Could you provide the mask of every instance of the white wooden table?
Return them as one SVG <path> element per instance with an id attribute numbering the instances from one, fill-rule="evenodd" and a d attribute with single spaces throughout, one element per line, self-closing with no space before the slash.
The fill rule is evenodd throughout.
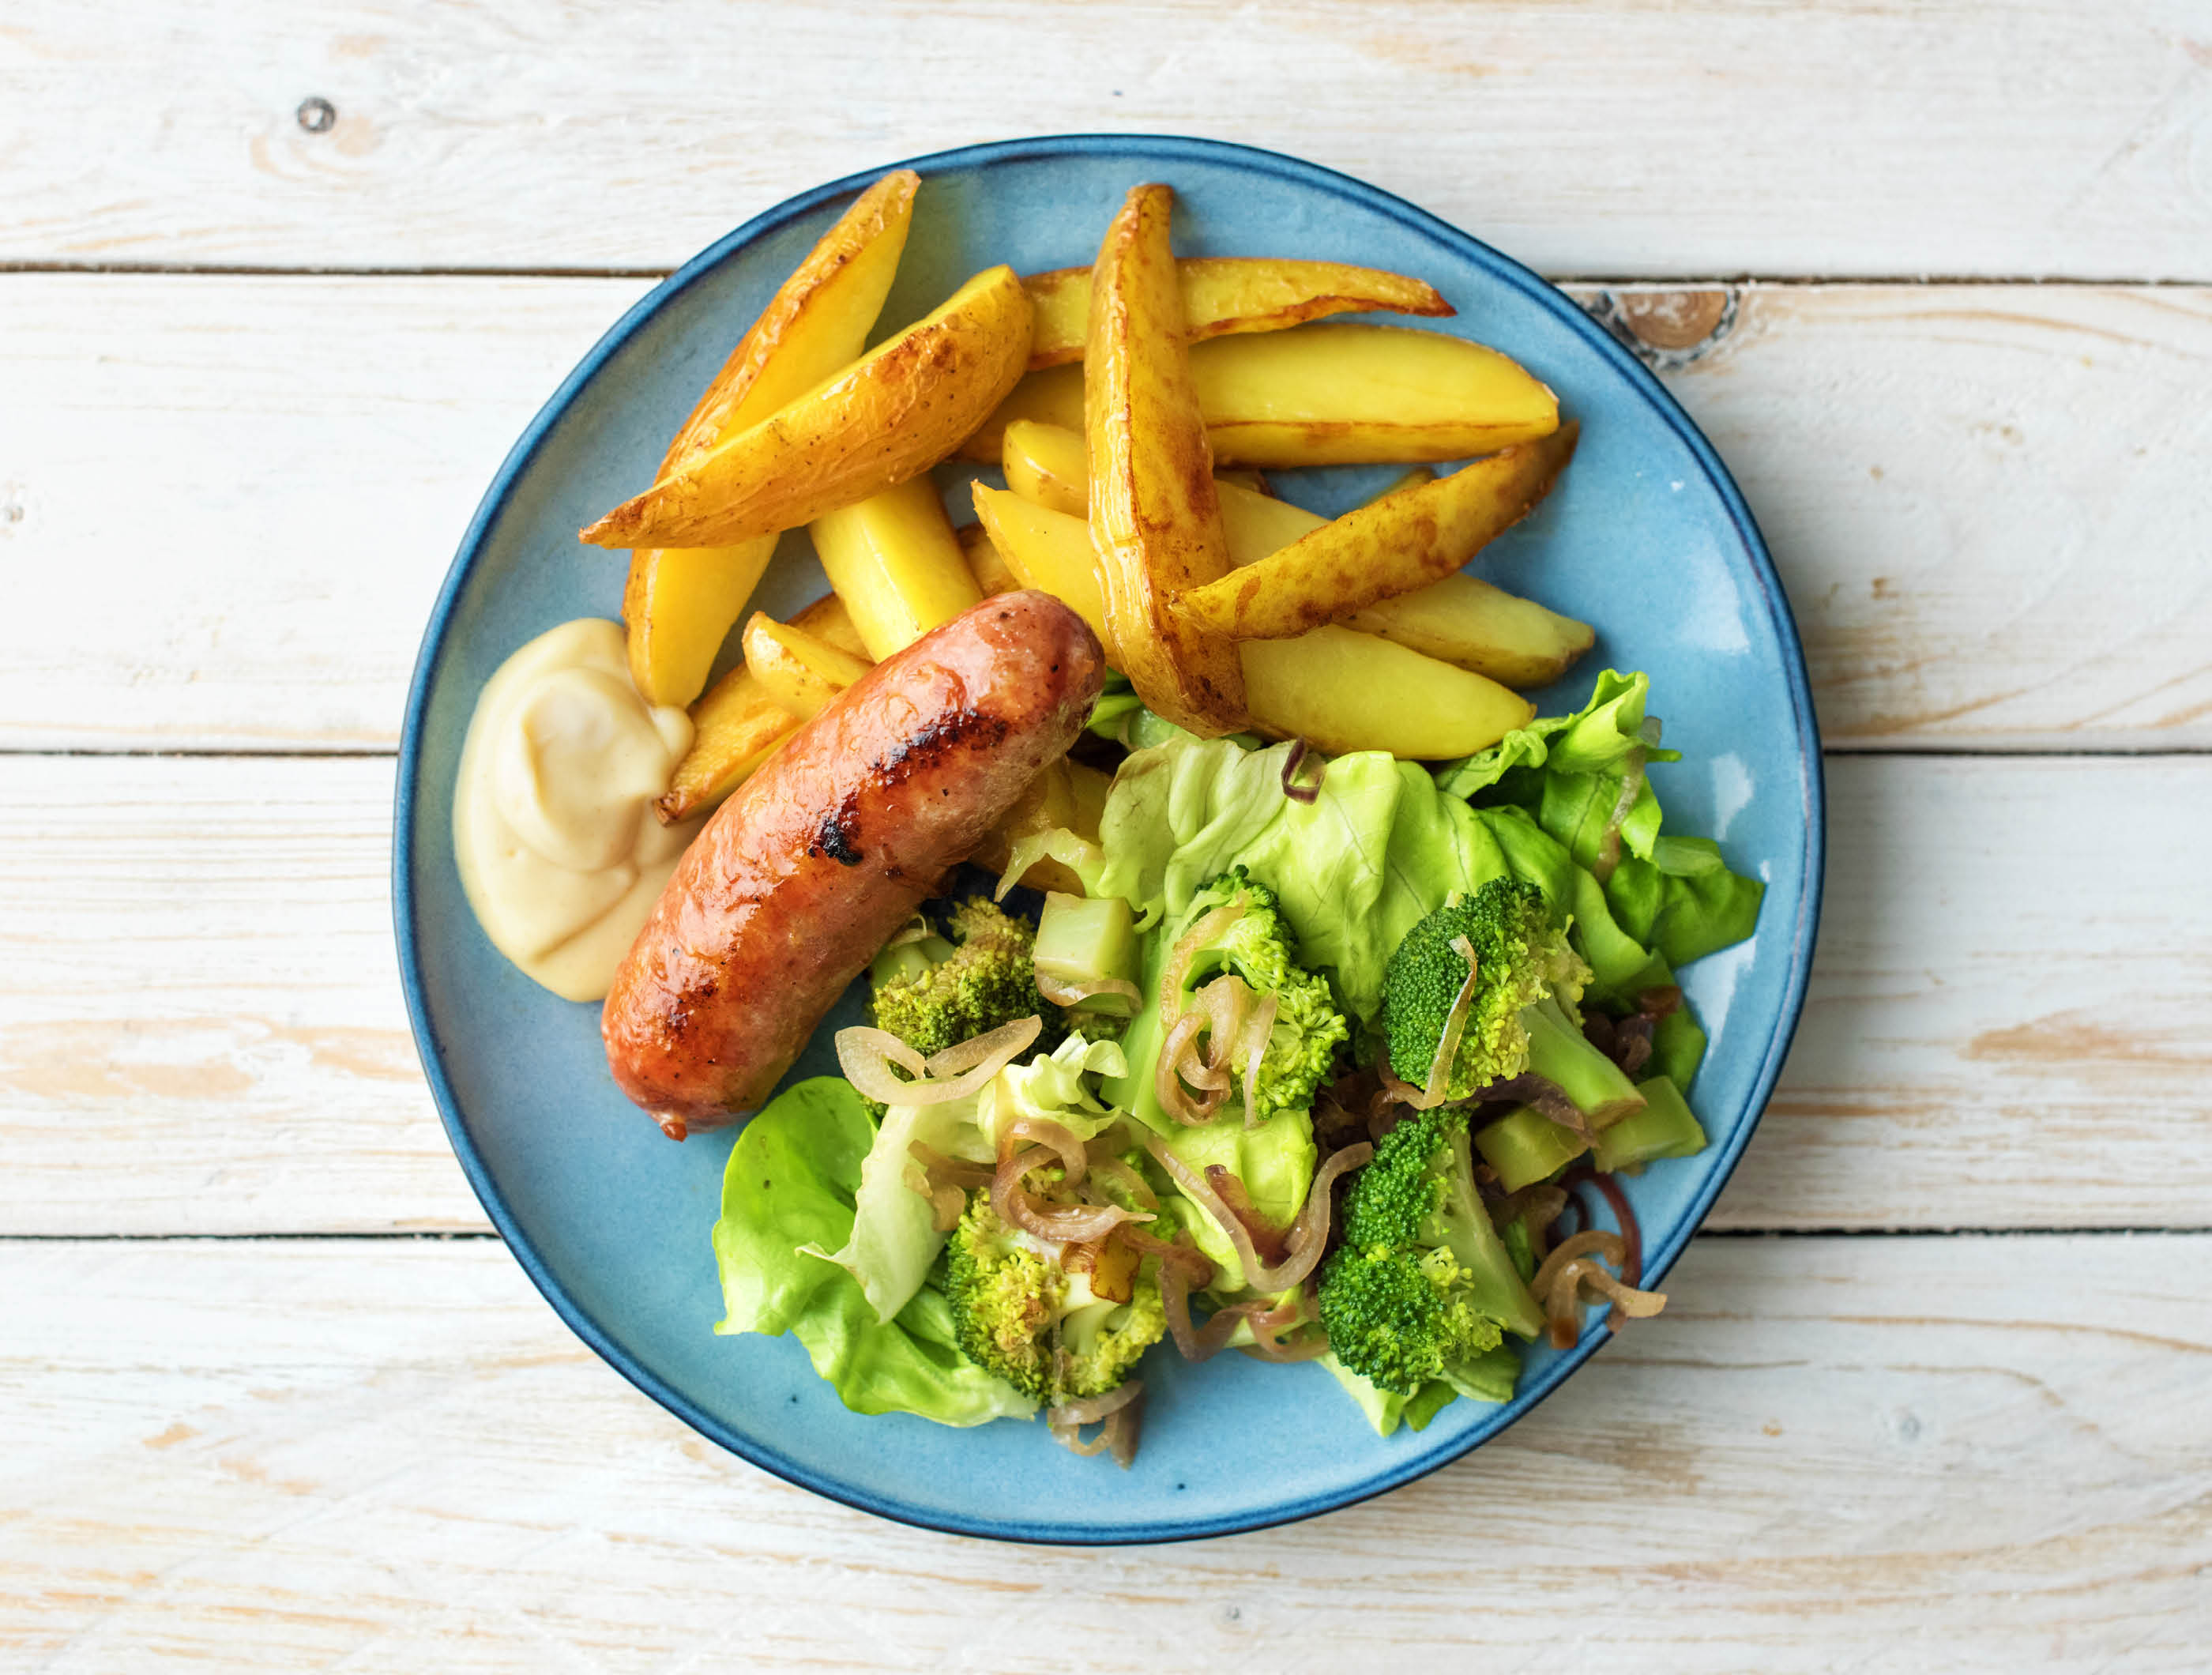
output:
<path id="1" fill-rule="evenodd" d="M 706 0 L 8 0 L 0 45 L 0 1667 L 675 1672 L 759 1665 L 908 1668 L 2203 1669 L 2212 1663 L 2212 11 L 2205 2 L 1450 5 L 1437 0 L 743 4 Z M 625 304 L 728 226 L 818 180 L 952 143 L 1079 127 L 1200 133 L 1288 149 L 1399 191 L 1648 326 L 1674 388 L 1734 467 L 1770 538 L 1804 632 L 1828 747 L 1832 860 L 1819 960 L 1797 1049 L 1746 1163 L 1668 1287 L 1674 1300 L 1498 1443 L 1382 1501 L 1282 1531 L 1162 1550 L 1031 1551 L 907 1531 L 816 1500 L 717 1452 L 632 1390 L 569 1337 L 488 1229 L 444 1142 L 403 1020 L 386 904 L 392 752 L 419 627 L 479 490 L 540 400 Z M 1725 288 L 1728 331 L 1685 344 L 1648 297 Z"/>

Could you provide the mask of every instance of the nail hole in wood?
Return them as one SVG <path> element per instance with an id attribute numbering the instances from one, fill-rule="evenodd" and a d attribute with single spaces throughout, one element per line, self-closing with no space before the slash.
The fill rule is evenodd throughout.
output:
<path id="1" fill-rule="evenodd" d="M 1683 368 L 1710 355 L 1735 329 L 1741 298 L 1738 286 L 1604 290 L 1589 306 L 1589 312 L 1615 338 L 1655 370 L 1664 372 Z"/>
<path id="2" fill-rule="evenodd" d="M 337 118 L 335 107 L 329 100 L 319 96 L 312 96 L 303 100 L 297 108 L 296 118 L 300 126 L 307 132 L 319 134 L 328 131 L 334 126 Z"/>

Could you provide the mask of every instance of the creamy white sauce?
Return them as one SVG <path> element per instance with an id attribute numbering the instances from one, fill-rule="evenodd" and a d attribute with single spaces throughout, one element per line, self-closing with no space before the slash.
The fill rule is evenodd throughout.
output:
<path id="1" fill-rule="evenodd" d="M 568 1000 L 601 999 L 699 823 L 663 827 L 652 807 L 692 738 L 692 723 L 682 708 L 649 706 L 637 695 L 628 670 L 623 628 L 613 621 L 589 618 L 564 624 L 525 645 L 501 666 L 480 694 L 463 747 L 454 798 L 453 833 L 459 872 L 470 904 L 494 946 L 532 979 Z"/>

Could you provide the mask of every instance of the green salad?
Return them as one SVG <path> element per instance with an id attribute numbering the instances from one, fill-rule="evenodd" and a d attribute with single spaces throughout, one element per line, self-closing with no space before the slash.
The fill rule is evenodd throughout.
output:
<path id="1" fill-rule="evenodd" d="M 1268 1361 L 1320 1361 L 1379 1434 L 1422 1426 L 1453 1400 L 1509 1400 L 1528 1342 L 1573 1343 L 1591 1305 L 1637 1315 L 1664 1300 L 1640 1288 L 1635 1226 L 1610 1177 L 1701 1150 L 1705 1137 L 1687 1102 L 1706 1040 L 1676 985 L 1676 970 L 1753 932 L 1764 886 L 1729 870 L 1713 841 L 1663 830 L 1649 766 L 1674 760 L 1646 710 L 1646 678 L 1606 672 L 1581 711 L 1536 721 L 1479 754 L 1435 769 L 1373 752 L 1322 759 L 1296 743 L 1194 737 L 1146 711 L 1125 685 L 1109 686 L 1091 731 L 1123 750 L 1095 838 L 1051 830 L 1016 845 L 1008 880 L 1047 855 L 1081 879 L 1085 895 L 1048 894 L 1035 917 L 983 897 L 945 901 L 891 941 L 871 970 L 874 1025 L 839 1032 L 841 1076 L 801 1081 L 756 1115 L 732 1147 L 714 1239 L 731 1333 L 793 1334 L 848 1408 L 967 1426 L 1045 1413 L 1054 1434 L 1082 1453 L 1133 1453 L 1146 1356 L 1239 1350 Z M 1560 1236 L 1572 1190 L 1583 1182 L 1614 1204 L 1615 1231 L 1577 1202 L 1582 1230 Z"/>

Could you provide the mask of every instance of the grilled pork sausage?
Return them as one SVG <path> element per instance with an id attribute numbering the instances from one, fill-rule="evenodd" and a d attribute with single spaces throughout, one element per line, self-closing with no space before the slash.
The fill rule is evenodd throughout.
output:
<path id="1" fill-rule="evenodd" d="M 673 1137 L 727 1122 L 762 1103 L 842 991 L 957 864 L 967 858 L 1036 774 L 1074 742 L 1101 687 L 1104 661 L 1098 641 L 1076 612 L 1042 592 L 993 596 L 887 660 L 824 708 L 724 804 L 684 856 L 617 974 L 604 1006 L 602 1034 L 616 1082 Z"/>

